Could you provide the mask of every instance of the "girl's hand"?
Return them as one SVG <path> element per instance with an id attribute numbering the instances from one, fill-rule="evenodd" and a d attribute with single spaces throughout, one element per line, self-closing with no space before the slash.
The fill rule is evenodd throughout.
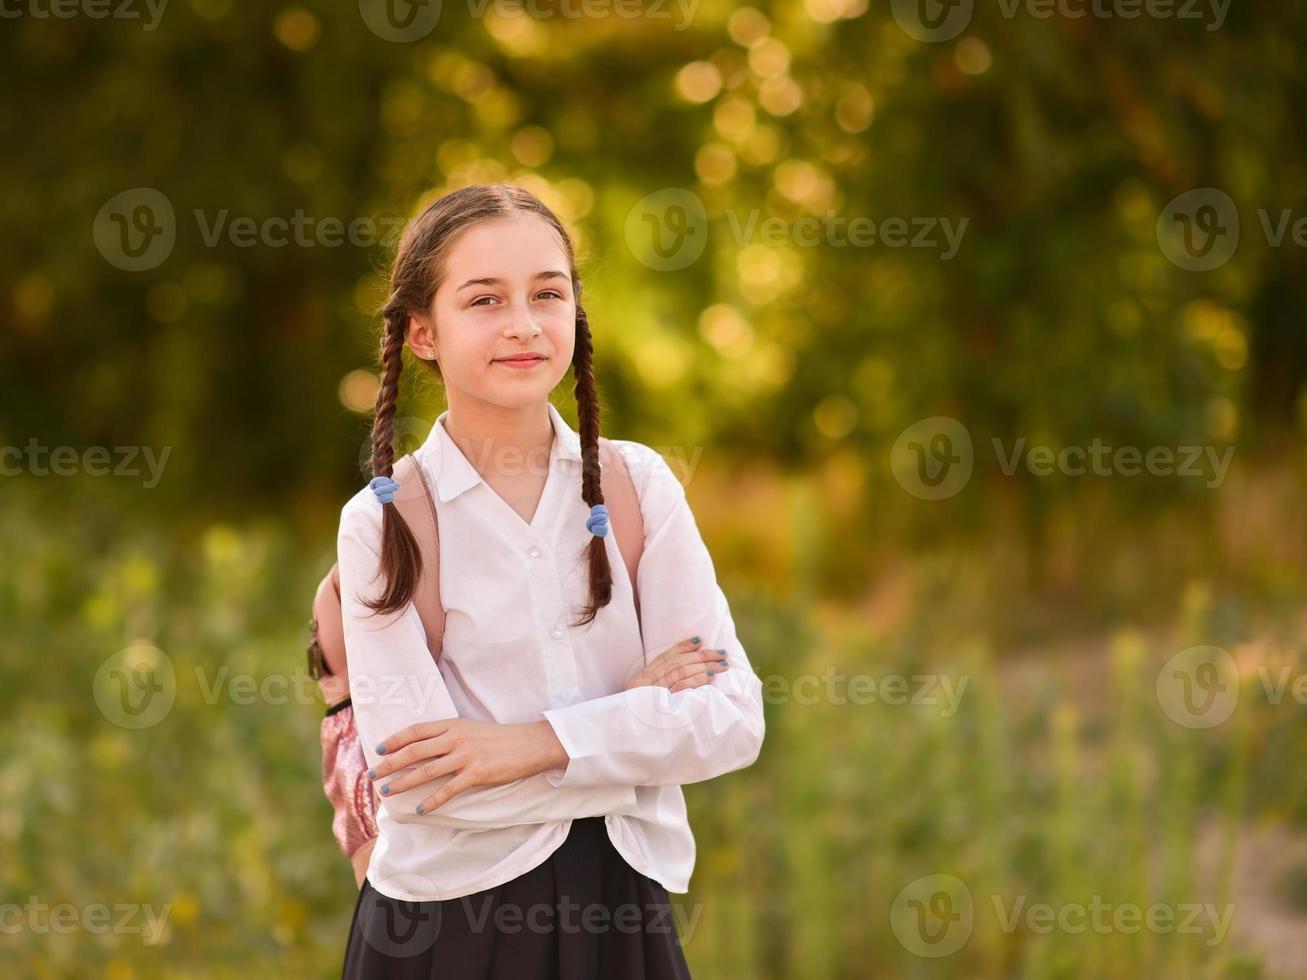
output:
<path id="1" fill-rule="evenodd" d="M 446 775 L 453 777 L 427 798 L 416 808 L 418 813 L 431 812 L 462 791 L 478 786 L 504 784 L 554 768 L 565 768 L 570 759 L 548 720 L 518 724 L 503 724 L 456 718 L 412 725 L 382 742 L 377 751 L 384 756 L 368 774 L 385 798 Z M 412 770 L 389 780 L 390 773 L 416 765 Z"/>
<path id="2" fill-rule="evenodd" d="M 663 686 L 672 692 L 694 688 L 709 683 L 714 675 L 727 669 L 725 649 L 716 648 L 700 649 L 700 637 L 693 637 L 679 643 L 662 653 L 626 682 L 626 691 L 640 686 Z"/>

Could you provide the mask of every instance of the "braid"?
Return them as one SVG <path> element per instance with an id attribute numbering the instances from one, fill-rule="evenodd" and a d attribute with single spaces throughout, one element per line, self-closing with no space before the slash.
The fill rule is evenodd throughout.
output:
<path id="1" fill-rule="evenodd" d="M 604 503 L 598 453 L 599 407 L 593 371 L 593 346 L 587 316 L 577 295 L 576 329 L 573 362 L 575 380 L 574 391 L 578 409 L 578 418 L 582 457 L 582 498 L 588 506 Z M 611 602 L 612 576 L 603 537 L 592 536 L 588 546 L 589 560 L 590 601 L 585 608 L 581 619 L 572 626 L 580 626 L 591 622 L 599 610 Z"/>
<path id="2" fill-rule="evenodd" d="M 380 346 L 381 382 L 377 397 L 372 434 L 372 454 L 371 467 L 373 476 L 392 476 L 394 463 L 394 424 L 408 315 L 404 310 L 391 305 L 385 310 L 385 323 Z M 382 505 L 382 532 L 381 569 L 387 588 L 379 598 L 363 601 L 367 607 L 377 612 L 390 613 L 403 608 L 413 596 L 421 569 L 421 555 L 416 539 L 393 502 Z"/>

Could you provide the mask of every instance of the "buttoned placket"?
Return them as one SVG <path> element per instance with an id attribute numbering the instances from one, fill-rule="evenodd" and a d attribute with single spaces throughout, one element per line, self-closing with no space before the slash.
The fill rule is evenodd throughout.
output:
<path id="1" fill-rule="evenodd" d="M 566 607 L 564 591 L 554 551 L 536 528 L 526 531 L 534 541 L 524 548 L 532 592 L 537 601 L 532 604 L 544 657 L 543 667 L 551 706 L 572 704 L 579 700 L 580 690 L 578 668 L 570 632 L 566 627 Z M 542 496 L 541 507 L 547 503 Z"/>

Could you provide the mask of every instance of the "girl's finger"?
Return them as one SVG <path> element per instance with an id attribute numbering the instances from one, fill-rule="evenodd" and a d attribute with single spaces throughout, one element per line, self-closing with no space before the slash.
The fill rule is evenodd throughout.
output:
<path id="1" fill-rule="evenodd" d="M 705 669 L 677 682 L 669 687 L 669 692 L 674 693 L 678 691 L 696 688 L 711 683 L 714 677 L 719 675 L 728 668 L 724 667 L 716 667 L 709 669 Z"/>
<path id="2" fill-rule="evenodd" d="M 679 690 L 688 682 L 695 682 L 690 686 L 698 686 L 711 680 L 713 676 L 724 671 L 729 668 L 714 661 L 710 663 L 702 663 L 686 664 L 669 674 L 664 685 L 671 691 Z"/>
<path id="3" fill-rule="evenodd" d="M 680 667 L 688 664 L 692 665 L 703 664 L 713 665 L 720 662 L 725 667 L 725 649 L 709 648 L 689 652 L 670 659 L 657 670 L 652 670 L 654 676 L 658 678 L 657 683 L 661 684 L 668 680 L 668 675 Z"/>
<path id="4" fill-rule="evenodd" d="M 449 727 L 450 719 L 431 722 L 421 722 L 407 727 L 384 740 L 374 748 L 379 755 L 385 755 L 394 753 L 404 746 L 420 739 L 430 738 L 443 733 Z"/>
<path id="5" fill-rule="evenodd" d="M 391 797 L 412 788 L 432 781 L 457 770 L 461 763 L 448 754 L 425 762 L 408 772 L 401 773 L 392 778 L 378 780 L 379 790 L 383 797 Z"/>
<path id="6" fill-rule="evenodd" d="M 393 753 L 385 755 L 374 767 L 368 770 L 367 774 L 370 779 L 378 779 L 405 768 L 422 760 L 444 754 L 448 749 L 447 740 L 439 737 L 412 743 Z"/>
<path id="7" fill-rule="evenodd" d="M 694 651 L 700 647 L 702 640 L 698 635 L 684 640 L 668 648 L 650 662 L 650 666 L 666 659 L 671 659 L 683 654 Z"/>
<path id="8" fill-rule="evenodd" d="M 435 793 L 428 797 L 416 807 L 416 812 L 420 814 L 431 812 L 462 791 L 475 785 L 475 781 L 464 770 L 459 772 Z"/>

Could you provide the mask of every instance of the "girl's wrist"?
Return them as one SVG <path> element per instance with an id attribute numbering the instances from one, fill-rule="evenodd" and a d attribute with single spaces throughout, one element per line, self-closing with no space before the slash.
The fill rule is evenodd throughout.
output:
<path id="1" fill-rule="evenodd" d="M 541 744 L 539 772 L 565 769 L 570 761 L 570 757 L 549 721 L 542 719 L 531 724 L 536 728 L 536 732 Z"/>

